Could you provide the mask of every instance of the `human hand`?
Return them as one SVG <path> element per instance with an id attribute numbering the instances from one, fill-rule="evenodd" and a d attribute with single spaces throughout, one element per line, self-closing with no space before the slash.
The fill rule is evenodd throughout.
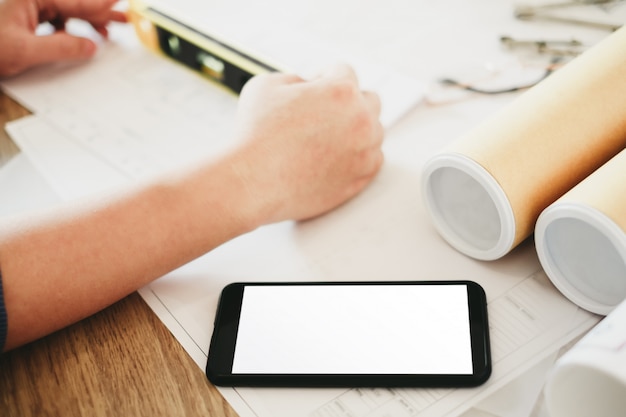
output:
<path id="1" fill-rule="evenodd" d="M 126 17 L 123 12 L 111 10 L 118 0 L 91 0 L 87 1 L 73 0 L 0 0 L 0 60 L 0 77 L 14 75 L 34 66 L 55 61 L 85 59 L 90 57 L 95 53 L 96 45 L 90 40 L 68 34 L 64 31 L 65 22 L 70 18 L 76 18 L 84 20 L 91 24 L 102 36 L 107 37 L 106 25 L 110 22 L 126 22 Z M 35 35 L 35 31 L 38 25 L 44 22 L 51 22 L 56 29 L 53 34 L 44 36 Z"/>
<path id="2" fill-rule="evenodd" d="M 239 164 L 234 165 L 256 204 L 261 224 L 290 219 L 301 220 L 314 217 L 330 210 L 356 195 L 375 177 L 383 162 L 381 147 L 384 134 L 380 120 L 380 99 L 375 93 L 360 91 L 354 71 L 349 66 L 339 65 L 329 69 L 318 77 L 309 81 L 304 81 L 295 75 L 271 74 L 256 77 L 246 84 L 241 94 L 238 113 L 238 134 L 246 140 Z"/>

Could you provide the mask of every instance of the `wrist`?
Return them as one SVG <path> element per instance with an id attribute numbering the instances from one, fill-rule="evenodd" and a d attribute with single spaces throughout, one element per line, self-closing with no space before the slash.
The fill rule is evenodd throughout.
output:
<path id="1" fill-rule="evenodd" d="M 267 223 L 267 210 L 263 201 L 257 197 L 258 191 L 254 183 L 255 173 L 247 162 L 245 157 L 241 157 L 239 153 L 234 153 L 202 167 L 181 179 L 180 183 L 182 195 L 179 200 L 185 202 L 189 211 L 187 215 L 194 219 L 198 228 L 202 234 L 208 234 L 214 237 L 221 236 L 216 243 L 212 241 L 211 245 L 218 245 L 238 236 L 250 232 Z"/>
<path id="2" fill-rule="evenodd" d="M 278 195 L 278 185 L 275 178 L 265 178 L 264 174 L 271 170 L 267 166 L 255 165 L 255 160 L 271 161 L 271 158 L 264 158 L 257 155 L 248 155 L 252 150 L 244 150 L 233 155 L 224 162 L 231 176 L 231 184 L 235 186 L 231 187 L 231 198 L 237 201 L 235 212 L 242 224 L 253 230 L 264 225 L 282 220 L 278 215 L 281 199 Z"/>

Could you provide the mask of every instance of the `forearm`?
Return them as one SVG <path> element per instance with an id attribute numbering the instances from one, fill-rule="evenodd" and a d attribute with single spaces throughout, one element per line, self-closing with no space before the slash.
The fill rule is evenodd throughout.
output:
<path id="1" fill-rule="evenodd" d="M 172 178 L 103 202 L 75 208 L 61 216 L 51 216 L 23 225 L 4 225 L 0 231 L 0 267 L 3 278 L 9 330 L 6 347 L 11 348 L 37 338 L 92 314 L 164 274 L 231 239 L 256 227 L 258 222 L 252 210 L 254 206 L 242 188 L 232 160 L 228 159 L 177 178 Z"/>
<path id="2" fill-rule="evenodd" d="M 229 240 L 264 224 L 286 220 L 303 220 L 320 215 L 349 200 L 367 185 L 379 170 L 383 160 L 381 149 L 383 130 L 379 120 L 380 102 L 376 94 L 359 91 L 355 73 L 347 66 L 338 66 L 307 82 L 294 75 L 274 73 L 255 77 L 246 84 L 240 96 L 235 142 L 242 144 L 232 154 L 192 172 L 168 179 L 98 204 L 73 208 L 59 215 L 37 220 L 29 219 L 21 225 L 0 225 L 0 261 L 8 320 L 7 348 L 15 347 L 74 322 L 99 310 L 138 288 Z"/>

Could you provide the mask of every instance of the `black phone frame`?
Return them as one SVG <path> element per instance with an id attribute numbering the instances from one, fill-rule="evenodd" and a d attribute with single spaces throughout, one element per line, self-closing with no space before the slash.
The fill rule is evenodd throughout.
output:
<path id="1" fill-rule="evenodd" d="M 322 281 L 292 282 L 238 282 L 227 285 L 222 291 L 218 305 L 206 368 L 206 375 L 210 382 L 219 386 L 278 387 L 430 387 L 434 388 L 471 387 L 480 385 L 487 381 L 492 371 L 486 295 L 482 287 L 474 281 L 461 280 L 449 281 L 338 281 L 326 282 Z M 301 286 L 322 285 L 460 285 L 467 285 L 473 367 L 473 374 L 447 374 L 443 375 L 423 374 L 232 374 L 232 369 L 243 293 L 245 286 L 272 286 L 295 285 Z"/>

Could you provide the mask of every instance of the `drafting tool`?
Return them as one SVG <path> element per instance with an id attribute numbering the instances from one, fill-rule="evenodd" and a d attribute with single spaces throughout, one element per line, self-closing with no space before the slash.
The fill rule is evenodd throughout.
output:
<path id="1" fill-rule="evenodd" d="M 558 12 L 567 8 L 579 6 L 606 6 L 619 3 L 624 0 L 576 0 L 574 1 L 559 2 L 540 5 L 520 5 L 516 7 L 514 13 L 515 17 L 521 20 L 541 20 L 571 24 L 592 28 L 607 30 L 612 32 L 618 30 L 622 25 L 605 22 L 556 15 L 555 11 Z"/>

